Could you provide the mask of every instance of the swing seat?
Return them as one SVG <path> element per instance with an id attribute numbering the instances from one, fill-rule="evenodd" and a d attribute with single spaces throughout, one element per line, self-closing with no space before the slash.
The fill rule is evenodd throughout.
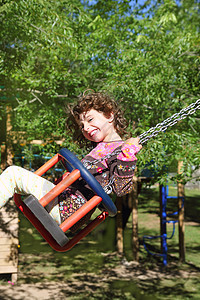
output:
<path id="1" fill-rule="evenodd" d="M 38 200 L 38 199 L 31 195 L 24 200 L 24 202 L 26 205 L 32 212 L 37 218 L 38 220 L 46 229 L 52 236 L 60 246 L 64 246 L 69 240 L 65 233 L 63 231 L 57 224 L 55 221 L 43 207 Z"/>
<path id="2" fill-rule="evenodd" d="M 48 161 L 34 173 L 41 176 L 58 162 L 61 161 L 66 169 L 70 173 L 64 173 L 60 179 L 58 184 L 43 197 L 39 201 L 33 195 L 27 196 L 23 202 L 19 194 L 14 194 L 14 201 L 18 207 L 35 227 L 54 250 L 62 252 L 69 250 L 91 231 L 99 224 L 104 221 L 107 216 L 115 216 L 117 212 L 117 209 L 113 202 L 90 172 L 85 168 L 75 155 L 73 155 L 68 149 L 64 148 L 60 150 L 61 151 Z M 45 208 L 49 203 L 80 177 L 82 177 L 96 194 L 73 214 L 60 225 L 57 224 L 55 220 L 51 217 Z M 83 217 L 100 203 L 103 205 L 103 212 L 69 240 L 65 232 L 75 224 Z"/>

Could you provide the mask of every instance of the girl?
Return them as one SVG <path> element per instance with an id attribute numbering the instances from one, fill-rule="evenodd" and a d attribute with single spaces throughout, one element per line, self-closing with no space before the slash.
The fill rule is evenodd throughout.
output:
<path id="1" fill-rule="evenodd" d="M 113 192 L 120 196 L 130 192 L 132 187 L 132 180 L 136 163 L 136 155 L 142 147 L 139 143 L 139 138 L 130 138 L 125 141 L 122 140 L 126 127 L 126 122 L 120 110 L 114 101 L 106 95 L 94 92 L 83 96 L 71 111 L 71 115 L 67 118 L 68 130 L 73 131 L 74 137 L 81 147 L 84 143 L 84 140 L 89 142 L 93 147 L 92 151 L 81 160 L 83 164 L 97 180 L 108 194 Z M 54 184 L 43 178 L 31 172 L 16 166 L 9 166 L 0 176 L 0 209 L 15 193 L 26 194 L 31 194 L 38 199 L 42 198 L 45 194 L 53 188 Z M 71 215 L 88 200 L 95 194 L 83 179 L 79 178 L 73 185 L 68 188 L 49 204 L 47 209 L 58 224 L 62 222 Z M 81 220 L 81 224 L 90 218 L 93 211 Z"/>

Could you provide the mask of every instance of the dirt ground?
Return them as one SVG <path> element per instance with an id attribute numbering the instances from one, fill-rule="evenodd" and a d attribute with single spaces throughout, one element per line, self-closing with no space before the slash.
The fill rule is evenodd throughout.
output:
<path id="1" fill-rule="evenodd" d="M 134 261 L 129 262 L 123 259 L 114 267 L 105 266 L 105 268 L 100 274 L 90 273 L 82 271 L 77 273 L 73 273 L 68 279 L 60 280 L 58 275 L 56 280 L 49 280 L 44 278 L 39 281 L 41 277 L 41 271 L 37 273 L 37 271 L 33 268 L 23 272 L 19 272 L 19 280 L 17 284 L 12 285 L 12 282 L 3 282 L 0 288 L 0 299 L 3 300 L 19 300 L 23 299 L 36 300 L 49 300 L 54 299 L 58 300 L 69 299 L 138 299 L 144 300 L 147 299 L 174 299 L 177 293 L 179 294 L 184 293 L 189 298 L 181 298 L 184 299 L 198 299 L 190 297 L 192 293 L 189 296 L 189 290 L 184 290 L 184 286 L 188 281 L 199 282 L 199 270 L 194 268 L 181 269 L 177 268 L 177 264 L 171 262 L 170 266 L 163 268 L 162 264 L 151 266 L 140 264 Z M 176 281 L 178 283 L 179 289 L 173 292 L 168 291 L 170 295 L 167 295 L 167 290 L 171 282 L 171 284 Z M 159 297 L 154 294 L 156 292 L 162 291 L 163 295 L 165 294 L 165 298 Z M 168 282 L 167 287 L 161 284 L 161 282 Z M 166 292 L 163 292 L 164 287 Z"/>

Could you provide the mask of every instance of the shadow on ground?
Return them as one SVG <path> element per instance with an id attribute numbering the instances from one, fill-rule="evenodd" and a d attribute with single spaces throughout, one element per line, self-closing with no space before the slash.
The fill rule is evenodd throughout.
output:
<path id="1" fill-rule="evenodd" d="M 35 255 L 24 254 L 20 256 L 20 267 L 18 283 L 14 285 L 5 281 L 1 281 L 0 291 L 2 300 L 37 299 L 129 299 L 153 300 L 158 299 L 197 299 L 200 291 L 199 286 L 200 280 L 199 269 L 190 264 L 183 264 L 181 265 L 177 262 L 170 262 L 166 268 L 154 259 L 150 258 L 148 261 L 144 261 L 139 263 L 131 261 L 130 262 L 114 253 L 110 254 L 106 253 L 96 253 L 96 255 L 101 257 L 101 269 L 97 268 L 98 264 L 90 268 L 87 261 L 80 255 L 75 256 L 73 261 L 67 263 L 67 258 L 63 259 L 63 265 L 60 261 L 54 254 L 43 254 L 39 256 Z"/>

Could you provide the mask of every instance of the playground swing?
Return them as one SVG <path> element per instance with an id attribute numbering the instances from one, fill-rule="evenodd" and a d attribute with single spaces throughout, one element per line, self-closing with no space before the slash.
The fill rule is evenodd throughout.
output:
<path id="1" fill-rule="evenodd" d="M 90 232 L 108 216 L 115 216 L 117 212 L 117 208 L 116 207 L 110 198 L 105 192 L 101 186 L 94 177 L 82 164 L 75 155 L 71 153 L 68 149 L 64 148 L 60 150 L 61 151 L 48 161 L 34 173 L 40 176 L 42 175 L 61 160 L 67 171 L 71 172 L 70 175 L 64 173 L 59 183 L 54 188 L 38 201 L 33 195 L 26 197 L 22 202 L 20 194 L 14 194 L 14 201 L 18 207 L 35 227 L 54 250 L 62 252 L 69 250 Z M 85 180 L 96 194 L 71 216 L 60 225 L 57 224 L 45 209 L 46 206 L 69 186 L 77 180 L 80 176 Z M 96 206 L 101 202 L 105 210 L 70 240 L 68 238 L 65 233 L 69 229 Z"/>
<path id="2" fill-rule="evenodd" d="M 60 180 L 61 180 L 54 188 L 38 201 L 35 197 L 31 195 L 27 197 L 22 201 L 21 197 L 18 193 L 14 195 L 14 201 L 18 207 L 35 227 L 52 248 L 57 251 L 62 252 L 69 250 L 96 227 L 96 226 L 102 222 L 109 216 L 114 217 L 117 213 L 117 208 L 108 195 L 93 176 L 82 164 L 75 155 L 71 153 L 68 149 L 64 148 L 60 150 L 61 151 L 48 161 L 34 173 L 41 176 L 57 163 L 61 161 L 66 169 L 70 172 L 70 175 L 64 173 Z M 48 204 L 68 187 L 80 177 L 82 177 L 88 184 L 96 194 L 71 216 L 60 225 L 56 223 L 46 210 L 45 207 Z M 200 98 L 194 103 L 190 104 L 187 108 L 182 109 L 180 112 L 173 115 L 161 123 L 150 129 L 139 136 L 141 145 L 148 141 L 152 137 L 154 137 L 161 132 L 164 132 L 169 127 L 173 126 L 179 121 L 194 113 L 198 109 L 200 109 Z M 98 216 L 69 240 L 65 233 L 69 229 L 83 217 L 100 203 L 102 204 L 104 209 L 99 216 Z"/>

